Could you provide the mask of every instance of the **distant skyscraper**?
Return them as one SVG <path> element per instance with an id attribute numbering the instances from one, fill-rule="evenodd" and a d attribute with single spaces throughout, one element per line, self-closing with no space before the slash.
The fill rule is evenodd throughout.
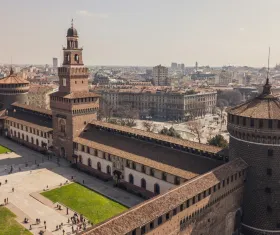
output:
<path id="1" fill-rule="evenodd" d="M 177 63 L 173 62 L 171 64 L 171 68 L 172 70 L 176 70 L 178 67 Z"/>
<path id="2" fill-rule="evenodd" d="M 58 58 L 53 58 L 53 70 L 56 71 L 58 67 Z"/>
<path id="3" fill-rule="evenodd" d="M 195 69 L 197 73 L 198 70 L 198 62 L 195 63 Z"/>
<path id="4" fill-rule="evenodd" d="M 166 86 L 170 85 L 170 83 L 168 79 L 168 68 L 160 65 L 153 67 L 153 84 L 156 86 Z"/>
<path id="5" fill-rule="evenodd" d="M 181 67 L 182 72 L 184 72 L 185 68 L 185 66 L 182 62 Z"/>

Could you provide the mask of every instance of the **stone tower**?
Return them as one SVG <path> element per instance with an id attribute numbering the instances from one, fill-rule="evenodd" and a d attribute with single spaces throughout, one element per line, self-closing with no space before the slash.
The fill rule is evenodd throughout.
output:
<path id="1" fill-rule="evenodd" d="M 89 76 L 88 68 L 84 67 L 82 55 L 83 49 L 78 47 L 78 35 L 77 31 L 73 26 L 73 21 L 71 26 L 67 32 L 67 47 L 63 48 L 64 59 L 62 67 L 58 67 L 59 85 L 59 90 L 51 95 L 50 100 L 50 106 L 52 110 L 53 118 L 53 145 L 55 153 L 59 156 L 66 158 L 71 161 L 73 160 L 73 139 L 81 133 L 89 122 L 96 119 L 99 106 L 99 98 L 96 94 L 89 92 L 88 83 L 88 74 Z"/>
<path id="2" fill-rule="evenodd" d="M 24 104 L 28 102 L 28 98 L 27 97 L 30 85 L 28 81 L 24 79 L 17 74 L 16 75 L 11 67 L 10 74 L 10 75 L 6 77 L 0 79 L 0 110 L 7 109 L 9 109 L 11 104 L 15 102 L 21 103 Z"/>
<path id="3" fill-rule="evenodd" d="M 228 109 L 228 130 L 230 134 L 229 154 L 231 159 L 240 157 L 246 161 L 249 166 L 245 186 L 244 200 L 242 208 L 243 212 L 242 225 L 242 234 L 246 235 L 273 234 L 280 234 L 280 155 L 280 102 L 278 98 L 272 95 L 271 90 L 271 86 L 267 77 L 262 94 L 255 98 L 247 102 L 232 108 Z"/>

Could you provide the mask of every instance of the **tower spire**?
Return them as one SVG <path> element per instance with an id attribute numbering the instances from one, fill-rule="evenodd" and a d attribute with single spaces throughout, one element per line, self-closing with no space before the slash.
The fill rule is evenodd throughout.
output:
<path id="1" fill-rule="evenodd" d="M 73 18 L 72 17 L 71 24 L 71 28 L 74 28 L 73 22 Z"/>
<path id="2" fill-rule="evenodd" d="M 263 86 L 263 90 L 262 94 L 264 95 L 268 95 L 271 94 L 271 85 L 269 81 L 269 73 L 270 57 L 270 48 L 269 46 L 268 61 L 267 76 L 265 85 Z"/>
<path id="3" fill-rule="evenodd" d="M 11 61 L 10 70 L 10 74 L 11 76 L 14 72 L 12 66 L 12 58 L 11 56 Z"/>

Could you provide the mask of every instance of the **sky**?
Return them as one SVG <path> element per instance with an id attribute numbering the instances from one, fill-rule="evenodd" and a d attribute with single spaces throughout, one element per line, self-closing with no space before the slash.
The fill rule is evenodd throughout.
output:
<path id="1" fill-rule="evenodd" d="M 159 64 L 170 66 L 171 62 L 183 63 L 188 66 L 194 66 L 196 61 L 201 65 L 219 66 L 228 65 L 244 65 L 258 67 L 265 66 L 267 62 L 268 47 L 271 46 L 271 62 L 273 66 L 280 61 L 280 0 L 274 0 L 121 0 L 0 0 L 0 26 L 1 32 L 0 49 L 0 63 L 27 64 L 51 64 L 53 56 L 62 59 L 62 46 L 66 44 L 66 33 L 71 24 L 71 19 L 74 18 L 74 26 L 78 31 L 80 37 L 78 43 L 84 47 L 83 55 L 85 65 L 154 66 Z"/>

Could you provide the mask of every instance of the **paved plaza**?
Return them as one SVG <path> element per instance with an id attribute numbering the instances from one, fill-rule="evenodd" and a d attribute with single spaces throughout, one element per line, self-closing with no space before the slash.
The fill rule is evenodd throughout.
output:
<path id="1" fill-rule="evenodd" d="M 0 181 L 2 184 L 0 187 L 0 204 L 4 203 L 5 198 L 9 198 L 9 203 L 7 207 L 18 216 L 18 221 L 24 226 L 29 229 L 30 223 L 26 225 L 22 223 L 23 219 L 27 216 L 33 223 L 37 218 L 41 218 L 41 225 L 34 225 L 31 231 L 35 235 L 41 230 L 45 230 L 42 222 L 46 220 L 47 230 L 45 234 L 63 234 L 62 232 L 63 228 L 66 232 L 65 234 L 72 234 L 72 226 L 67 223 L 69 215 L 67 217 L 66 213 L 56 210 L 54 205 L 46 200 L 42 200 L 34 195 L 43 190 L 48 186 L 48 188 L 54 188 L 66 182 L 67 179 L 70 182 L 72 176 L 74 176 L 74 180 L 82 183 L 83 179 L 86 186 L 129 207 L 136 205 L 143 201 L 142 199 L 122 190 L 113 187 L 112 182 L 106 183 L 76 170 L 70 167 L 69 163 L 65 161 L 60 161 L 60 166 L 57 165 L 56 160 L 50 161 L 43 155 L 11 141 L 7 139 L 0 138 L 0 144 L 10 148 L 14 153 L 0 154 Z M 62 230 L 55 231 L 57 225 L 63 223 L 64 225 Z M 12 166 L 13 170 L 13 174 L 8 174 Z M 4 181 L 8 180 L 7 185 Z M 14 192 L 11 191 L 14 187 Z M 28 165 L 26 168 L 26 162 Z M 39 168 L 37 165 L 39 162 Z"/>

